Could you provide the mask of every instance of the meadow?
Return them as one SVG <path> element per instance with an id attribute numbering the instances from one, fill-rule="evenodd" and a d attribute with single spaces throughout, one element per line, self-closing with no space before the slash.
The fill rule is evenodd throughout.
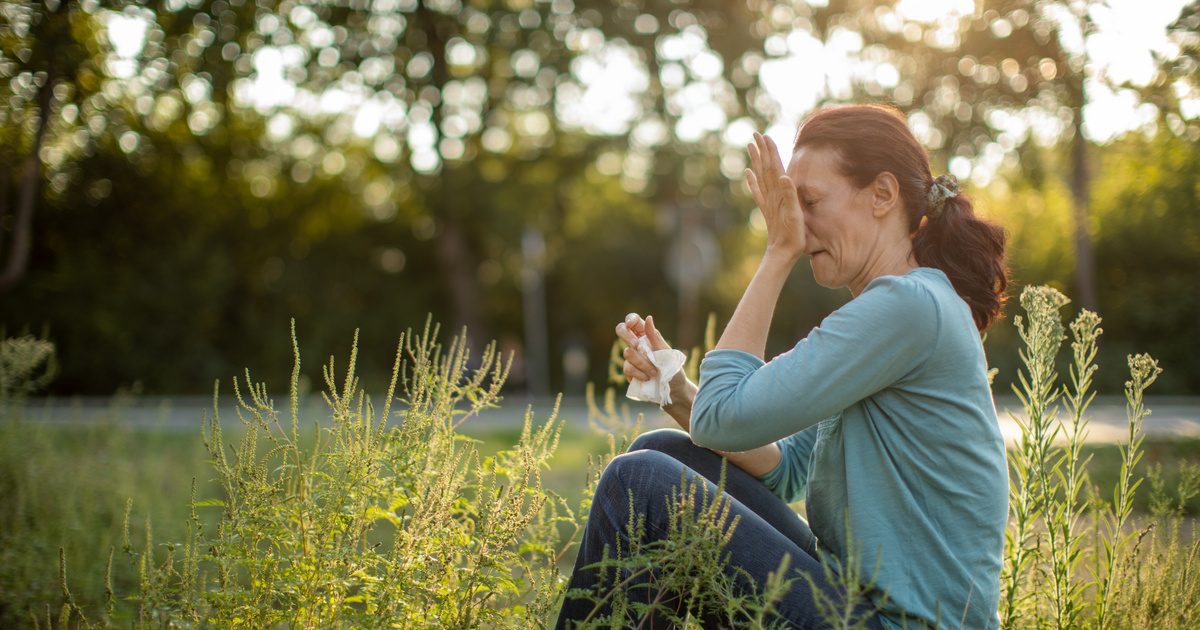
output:
<path id="1" fill-rule="evenodd" d="M 377 398 L 364 394 L 355 375 L 356 351 L 344 368 L 326 367 L 328 418 L 294 418 L 299 362 L 293 371 L 289 409 L 277 410 L 265 386 L 247 375 L 214 395 L 238 399 L 240 418 L 198 418 L 196 431 L 128 426 L 120 421 L 127 399 L 115 398 L 107 422 L 54 426 L 26 421 L 20 395 L 6 399 L 0 435 L 0 624 L 5 627 L 160 626 L 323 627 L 391 624 L 403 627 L 537 627 L 552 624 L 599 470 L 641 429 L 640 421 L 616 411 L 613 387 L 594 403 L 588 426 L 564 423 L 554 410 L 533 409 L 522 429 L 475 429 L 470 416 L 498 403 L 506 367 L 490 345 L 471 371 L 461 338 L 442 346 L 428 327 L 401 340 L 389 390 Z M 1010 451 L 1013 490 L 1001 612 L 1004 627 L 1195 627 L 1200 600 L 1195 523 L 1200 510 L 1200 440 L 1144 441 L 1142 396 L 1159 369 L 1149 356 L 1130 357 L 1129 440 L 1114 446 L 1082 443 L 1099 320 L 1080 317 L 1070 326 L 1072 361 L 1062 377 L 1054 368 L 1067 329 L 1059 319 L 1062 295 L 1043 289 L 1022 296 L 1028 319 L 1016 321 L 1024 341 L 1021 394 L 1029 417 L 1023 440 Z M 735 627 L 764 626 L 778 582 L 755 597 L 737 598 L 718 575 L 722 514 L 679 501 L 681 519 L 671 543 L 613 559 L 622 576 L 659 564 L 658 588 L 692 590 L 679 622 L 696 628 L 698 615 L 716 613 Z M 618 627 L 649 613 L 614 590 L 597 597 L 612 599 L 616 613 L 594 625 Z M 1049 403 L 1061 397 L 1077 415 L 1049 418 Z M 831 627 L 856 627 L 862 621 L 830 609 Z"/>

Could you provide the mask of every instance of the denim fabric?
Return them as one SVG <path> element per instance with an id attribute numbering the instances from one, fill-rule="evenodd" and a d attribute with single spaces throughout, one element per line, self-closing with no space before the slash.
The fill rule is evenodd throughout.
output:
<path id="1" fill-rule="evenodd" d="M 694 445 L 686 432 L 676 429 L 661 429 L 648 432 L 636 439 L 628 452 L 615 457 L 603 472 L 595 494 L 568 589 L 593 589 L 599 579 L 599 571 L 581 568 L 601 560 L 606 546 L 610 557 L 615 555 L 618 539 L 622 550 L 629 548 L 625 526 L 629 518 L 629 491 L 633 498 L 633 509 L 646 517 L 645 542 L 665 537 L 668 530 L 667 498 L 682 478 L 707 486 L 708 496 L 714 498 L 723 458 L 712 451 Z M 752 576 L 760 590 L 770 572 L 777 569 L 785 553 L 791 555 L 790 576 L 798 578 L 776 608 L 779 617 L 770 621 L 788 628 L 825 628 L 814 601 L 814 592 L 799 572 L 807 573 L 831 601 L 844 601 L 840 586 L 826 582 L 824 570 L 815 557 L 816 539 L 804 520 L 760 481 L 734 465 L 727 464 L 724 498 L 732 501 L 731 515 L 741 518 L 724 550 L 729 554 L 728 573 L 733 577 L 735 565 Z M 564 601 L 556 628 L 573 628 L 594 609 L 594 602 L 579 598 Z M 630 601 L 650 602 L 652 590 L 632 583 L 627 590 Z M 883 628 L 882 622 L 875 616 L 867 621 L 867 628 Z M 665 627 L 661 620 L 649 619 L 642 627 Z M 704 627 L 721 627 L 719 620 L 702 620 Z M 598 616 L 611 614 L 606 605 L 598 611 Z"/>

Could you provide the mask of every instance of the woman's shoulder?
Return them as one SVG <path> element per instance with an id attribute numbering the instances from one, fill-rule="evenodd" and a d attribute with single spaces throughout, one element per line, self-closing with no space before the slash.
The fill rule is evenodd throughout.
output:
<path id="1" fill-rule="evenodd" d="M 912 334 L 918 334 L 922 331 L 930 335 L 931 342 L 939 351 L 934 353 L 953 363 L 964 360 L 974 362 L 983 360 L 980 336 L 969 307 L 957 292 L 948 277 L 942 270 L 931 267 L 918 267 L 901 276 L 878 277 L 881 295 L 888 292 L 893 300 L 904 300 L 904 311 L 933 325 L 915 328 Z"/>
<path id="2" fill-rule="evenodd" d="M 932 267 L 917 267 L 901 275 L 886 275 L 877 277 L 870 282 L 859 297 L 871 297 L 868 301 L 887 305 L 892 308 L 901 307 L 908 311 L 923 312 L 935 320 L 948 318 L 956 321 L 963 313 L 971 322 L 969 308 L 958 294 L 948 277 L 942 270 Z M 972 322 L 970 329 L 975 330 Z"/>
<path id="3" fill-rule="evenodd" d="M 944 282 L 949 287 L 949 281 L 941 270 L 927 267 L 917 267 L 902 275 L 882 275 L 871 280 L 857 299 L 863 299 L 864 307 L 868 304 L 878 305 L 896 314 L 898 309 L 911 313 L 936 317 L 937 305 L 939 301 L 938 285 Z"/>
<path id="4" fill-rule="evenodd" d="M 833 313 L 826 322 L 841 321 L 858 341 L 872 337 L 889 340 L 888 344 L 900 340 L 926 349 L 938 337 L 942 318 L 937 300 L 921 275 L 926 272 L 914 270 L 904 275 L 888 275 L 876 277 L 870 281 L 861 293 Z"/>

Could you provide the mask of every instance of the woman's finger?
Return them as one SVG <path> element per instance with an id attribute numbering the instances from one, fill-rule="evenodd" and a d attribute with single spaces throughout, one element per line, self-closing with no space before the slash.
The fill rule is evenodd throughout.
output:
<path id="1" fill-rule="evenodd" d="M 662 335 L 655 326 L 653 320 L 653 316 L 648 316 L 646 319 L 646 335 L 649 339 L 652 348 L 659 349 L 665 349 L 670 347 Z"/>
<path id="2" fill-rule="evenodd" d="M 769 137 L 764 134 L 758 134 L 759 150 L 761 167 L 759 171 L 765 181 L 773 181 L 778 175 L 778 161 L 775 153 L 772 151 L 773 143 Z"/>
<path id="3" fill-rule="evenodd" d="M 637 346 L 637 335 L 632 332 L 628 327 L 624 321 L 616 326 L 616 333 L 621 340 L 625 342 L 629 346 Z"/>
<path id="4" fill-rule="evenodd" d="M 801 252 L 805 249 L 807 236 L 804 217 L 796 189 L 789 177 L 783 176 L 777 181 L 781 190 L 780 215 L 781 225 L 790 232 L 786 237 L 790 246 Z"/>
<path id="5" fill-rule="evenodd" d="M 777 177 L 783 174 L 783 163 L 777 146 L 769 136 L 765 136 L 764 139 L 766 145 L 767 159 L 771 166 L 771 174 Z"/>
<path id="6" fill-rule="evenodd" d="M 761 164 L 760 153 L 757 144 L 757 138 L 755 138 L 754 142 L 747 144 L 747 149 L 751 164 L 751 168 L 756 172 L 761 171 Z"/>
<path id="7" fill-rule="evenodd" d="M 625 365 L 624 374 L 628 382 L 636 380 L 643 381 L 651 380 L 635 368 L 627 363 Z"/>
<path id="8" fill-rule="evenodd" d="M 781 196 L 781 207 L 785 209 L 788 213 L 796 216 L 803 221 L 802 208 L 795 185 L 789 177 L 784 175 L 777 180 Z"/>
<path id="9" fill-rule="evenodd" d="M 762 192 L 755 174 L 751 169 L 746 169 L 746 176 L 747 184 L 757 207 L 761 210 L 764 204 Z"/>
<path id="10" fill-rule="evenodd" d="M 653 377 L 649 375 L 635 366 L 631 362 L 626 361 L 623 366 L 623 372 L 628 380 L 637 380 L 646 381 L 653 380 Z"/>
<path id="11" fill-rule="evenodd" d="M 644 320 L 636 312 L 632 312 L 626 315 L 625 322 L 627 327 L 636 337 L 644 334 Z"/>
<path id="12" fill-rule="evenodd" d="M 760 180 L 761 181 L 766 169 L 769 167 L 767 163 L 767 156 L 765 152 L 765 146 L 763 143 L 763 136 L 759 133 L 755 131 L 754 138 L 754 169 Z"/>
<path id="13" fill-rule="evenodd" d="M 643 373 L 650 374 L 657 374 L 657 369 L 651 361 L 634 348 L 627 348 L 624 353 L 625 359 L 637 369 Z"/>

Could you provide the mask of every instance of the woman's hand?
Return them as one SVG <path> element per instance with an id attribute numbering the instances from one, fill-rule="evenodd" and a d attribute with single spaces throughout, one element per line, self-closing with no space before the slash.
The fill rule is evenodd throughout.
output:
<path id="1" fill-rule="evenodd" d="M 763 215 L 767 226 L 768 252 L 777 252 L 795 261 L 803 256 L 806 245 L 806 230 L 802 209 L 794 183 L 785 175 L 784 167 L 776 146 L 770 138 L 755 132 L 753 143 L 747 145 L 752 167 L 746 169 L 746 180 L 755 201 Z"/>
<path id="2" fill-rule="evenodd" d="M 671 348 L 655 326 L 651 315 L 644 320 L 635 313 L 629 313 L 624 321 L 616 326 L 616 333 L 628 346 L 624 351 L 623 373 L 628 381 L 637 380 L 647 381 L 657 377 L 659 371 L 650 361 L 637 350 L 637 340 L 639 336 L 646 336 L 653 352 Z M 691 411 L 697 388 L 687 377 L 682 368 L 670 380 L 669 385 L 672 404 L 662 407 L 685 431 L 689 429 Z"/>
<path id="3" fill-rule="evenodd" d="M 628 345 L 623 352 L 624 359 L 623 372 L 628 381 L 637 380 L 646 381 L 653 380 L 657 375 L 658 371 L 652 362 L 638 351 L 638 337 L 646 335 L 652 351 L 671 349 L 669 345 L 653 325 L 653 318 L 649 315 L 644 321 L 637 313 L 629 313 L 623 322 L 616 326 L 616 334 Z"/>

